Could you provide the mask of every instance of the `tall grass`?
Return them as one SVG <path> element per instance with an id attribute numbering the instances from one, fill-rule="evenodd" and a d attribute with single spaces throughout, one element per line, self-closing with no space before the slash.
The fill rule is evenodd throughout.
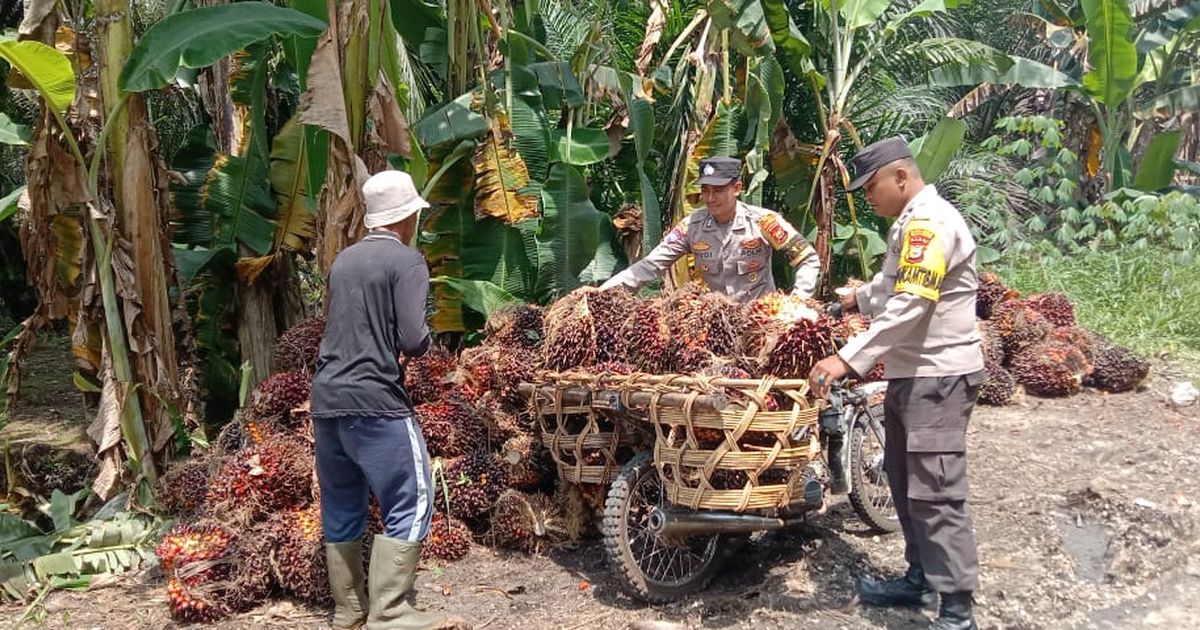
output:
<path id="1" fill-rule="evenodd" d="M 1083 326 L 1109 337 L 1112 341 L 1149 355 L 1167 355 L 1171 359 L 1181 362 L 1190 373 L 1197 373 L 1200 366 L 1200 264 L 1187 265 L 1176 262 L 1175 252 L 1166 249 L 1137 251 L 1127 248 L 1112 252 L 1087 252 L 1065 256 L 1030 257 L 1003 261 L 994 270 L 1011 286 L 1026 295 L 1039 292 L 1058 291 L 1068 295 L 1076 305 L 1077 318 Z"/>

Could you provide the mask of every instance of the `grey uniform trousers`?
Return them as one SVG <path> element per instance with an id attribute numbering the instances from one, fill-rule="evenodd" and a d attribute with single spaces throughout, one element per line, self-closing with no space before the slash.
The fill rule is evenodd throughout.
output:
<path id="1" fill-rule="evenodd" d="M 905 556 L 910 565 L 922 568 L 932 587 L 940 593 L 977 590 L 979 568 L 975 541 L 967 505 L 968 487 L 966 463 L 966 428 L 985 372 L 958 376 L 901 378 L 889 380 L 885 403 L 886 447 L 884 465 L 906 543 Z"/>

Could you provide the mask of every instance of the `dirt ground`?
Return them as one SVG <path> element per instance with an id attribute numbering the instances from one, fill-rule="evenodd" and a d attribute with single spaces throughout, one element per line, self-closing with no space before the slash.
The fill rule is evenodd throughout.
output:
<path id="1" fill-rule="evenodd" d="M 1146 391 L 1113 396 L 1089 392 L 1064 400 L 1027 398 L 1007 408 L 978 408 L 969 430 L 972 509 L 982 566 L 982 586 L 975 596 L 982 628 L 1193 628 L 1200 614 L 1200 408 L 1171 409 L 1165 394 L 1175 381 L 1195 377 L 1160 364 Z M 418 581 L 421 602 L 467 616 L 477 629 L 762 628 L 921 628 L 936 611 L 875 609 L 858 605 L 851 591 L 856 577 L 903 570 L 901 536 L 869 536 L 845 503 L 838 503 L 828 512 L 793 530 L 758 535 L 735 555 L 709 590 L 674 604 L 650 607 L 624 596 L 606 568 L 601 547 L 596 541 L 538 556 L 498 554 L 476 546 L 467 559 L 450 565 L 425 567 Z M 178 628 L 168 616 L 161 577 L 151 570 L 96 585 L 87 592 L 55 592 L 46 599 L 42 619 L 20 627 L 61 628 Z M 210 626 L 214 628 L 327 628 L 328 613 L 286 601 L 275 601 L 246 614 Z M 0 608 L 4 627 L 16 627 L 25 607 Z M 70 431 L 67 411 L 77 398 L 58 402 L 60 418 L 43 417 Z M 24 426 L 19 405 L 14 412 L 14 427 Z"/>

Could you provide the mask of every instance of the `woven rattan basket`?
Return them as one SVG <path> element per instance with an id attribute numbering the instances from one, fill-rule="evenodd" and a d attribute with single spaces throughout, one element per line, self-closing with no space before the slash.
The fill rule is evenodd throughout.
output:
<path id="1" fill-rule="evenodd" d="M 654 459 L 670 502 L 690 508 L 741 511 L 782 507 L 800 499 L 807 465 L 819 456 L 818 407 L 804 380 L 707 378 L 676 375 L 594 375 L 581 372 L 542 375 L 542 383 L 554 383 L 553 396 L 539 409 L 539 419 L 560 418 L 575 413 L 595 419 L 596 401 L 616 393 L 628 418 L 647 421 L 654 432 Z M 568 481 L 578 474 L 568 471 L 560 457 L 574 449 L 584 453 L 598 448 L 613 453 L 622 445 L 621 434 L 631 430 L 616 422 L 614 432 L 593 430 L 590 423 L 579 424 L 583 431 L 564 431 L 561 419 L 555 424 L 543 423 L 543 437 Z M 608 466 L 581 469 L 578 475 L 588 474 L 586 483 L 607 483 L 615 471 Z M 591 394 L 586 400 L 579 397 L 579 387 Z M 567 393 L 573 393 L 571 405 L 563 401 Z"/>
<path id="2" fill-rule="evenodd" d="M 592 404 L 592 391 L 580 384 L 583 379 L 547 379 L 542 381 L 530 400 L 538 423 L 542 441 L 556 463 L 560 479 L 575 484 L 609 484 L 635 451 L 632 447 L 637 443 L 637 436 L 621 423 L 598 412 Z"/>

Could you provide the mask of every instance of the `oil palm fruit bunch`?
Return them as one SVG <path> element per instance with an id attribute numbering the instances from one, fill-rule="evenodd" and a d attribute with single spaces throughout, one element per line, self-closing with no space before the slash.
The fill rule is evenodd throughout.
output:
<path id="1" fill-rule="evenodd" d="M 597 333 L 594 319 L 588 297 L 598 292 L 591 287 L 582 287 L 562 297 L 549 307 L 545 316 L 545 338 L 541 349 L 544 367 L 551 370 L 562 371 L 594 364 L 597 358 Z"/>
<path id="2" fill-rule="evenodd" d="M 464 558 L 469 552 L 472 542 L 472 534 L 467 525 L 460 520 L 442 513 L 435 513 L 432 518 L 429 534 L 424 543 L 421 554 L 422 560 L 428 561 L 433 560 L 445 562 L 452 562 Z"/>
<path id="3" fill-rule="evenodd" d="M 631 310 L 637 302 L 637 298 L 624 287 L 615 287 L 602 291 L 589 293 L 586 298 L 592 317 L 595 334 L 596 352 L 596 363 L 613 362 L 621 362 L 625 360 L 625 344 L 621 333 L 623 325 Z"/>
<path id="4" fill-rule="evenodd" d="M 519 383 L 532 381 L 536 372 L 542 368 L 542 356 L 537 350 L 513 349 L 507 350 L 498 350 L 496 354 L 496 374 L 495 389 L 506 409 L 511 411 L 522 410 L 528 405 L 528 400 L 521 395 L 518 390 Z"/>
<path id="5" fill-rule="evenodd" d="M 484 446 L 486 442 L 487 434 L 486 429 L 477 417 L 473 407 L 457 396 L 449 396 L 437 402 L 417 405 L 415 412 L 431 456 L 452 458 L 459 457 Z"/>
<path id="6" fill-rule="evenodd" d="M 316 316 L 301 321 L 282 333 L 277 340 L 274 352 L 274 363 L 277 371 L 313 374 L 319 353 L 319 347 L 325 331 L 326 321 L 322 316 Z"/>
<path id="7" fill-rule="evenodd" d="M 741 334 L 745 321 L 742 308 L 724 295 L 712 291 L 702 284 L 693 282 L 683 286 L 667 297 L 665 308 L 666 323 L 675 346 L 677 358 L 683 354 L 675 369 L 681 372 L 693 372 L 703 367 L 697 359 L 706 356 L 696 351 L 705 350 L 713 356 L 734 356 L 740 353 Z"/>
<path id="8" fill-rule="evenodd" d="M 272 569 L 271 554 L 276 545 L 276 538 L 270 530 L 268 521 L 259 524 L 239 538 L 231 557 L 231 566 L 224 598 L 225 605 L 232 611 L 243 611 L 251 609 L 267 599 L 276 586 L 276 581 Z"/>
<path id="9" fill-rule="evenodd" d="M 1016 392 L 1017 384 L 1010 372 L 1000 364 L 990 360 L 985 360 L 986 380 L 981 384 L 978 396 L 978 401 L 983 404 L 994 406 L 1002 406 L 1010 403 Z"/>
<path id="10" fill-rule="evenodd" d="M 505 549 L 517 550 L 532 553 L 556 546 L 566 541 L 568 534 L 560 508 L 551 497 L 541 494 L 528 494 L 509 489 L 500 496 L 492 512 L 488 537 L 495 546 Z"/>
<path id="11" fill-rule="evenodd" d="M 780 333 L 768 342 L 761 355 L 761 369 L 763 373 L 786 379 L 805 378 L 816 363 L 834 352 L 834 333 L 831 320 L 827 317 L 821 316 L 813 320 L 803 319 L 792 322 Z"/>
<path id="12" fill-rule="evenodd" d="M 271 563 L 275 577 L 285 590 L 304 601 L 323 606 L 332 604 L 325 558 L 324 540 L 319 506 L 314 504 L 306 508 L 281 511 L 272 516 L 269 526 L 276 542 L 271 551 Z"/>
<path id="13" fill-rule="evenodd" d="M 671 335 L 664 312 L 664 301 L 661 297 L 639 301 L 634 305 L 623 323 L 620 334 L 625 348 L 626 360 L 639 371 L 649 373 L 660 373 L 668 369 L 672 344 Z"/>
<path id="14" fill-rule="evenodd" d="M 256 387 L 251 397 L 251 408 L 255 419 L 287 421 L 291 410 L 303 404 L 310 396 L 311 379 L 308 375 L 298 372 L 276 372 Z"/>
<path id="15" fill-rule="evenodd" d="M 1049 321 L 1054 327 L 1068 327 L 1076 325 L 1075 307 L 1066 295 L 1058 292 L 1049 292 L 1029 296 L 1023 300 L 1029 307 L 1036 311 Z"/>
<path id="16" fill-rule="evenodd" d="M 509 487 L 532 491 L 543 486 L 554 476 L 554 462 L 538 438 L 530 433 L 520 433 L 505 440 L 499 451 L 499 460 L 505 471 Z"/>
<path id="17" fill-rule="evenodd" d="M 1096 349 L 1096 341 L 1095 337 L 1092 333 L 1081 327 L 1077 326 L 1064 326 L 1055 329 L 1051 332 L 1050 339 L 1074 346 L 1082 352 L 1089 362 L 1094 362 Z"/>
<path id="18" fill-rule="evenodd" d="M 1008 356 L 1003 340 L 996 330 L 996 322 L 992 321 L 978 321 L 977 325 L 980 335 L 983 355 L 986 363 L 991 362 L 997 366 L 1001 366 L 1005 364 Z"/>
<path id="19" fill-rule="evenodd" d="M 446 463 L 443 473 L 449 496 L 445 496 L 442 483 L 435 482 L 436 496 L 436 505 L 438 509 L 448 509 L 450 515 L 463 520 L 475 519 L 489 510 L 507 486 L 507 476 L 504 468 L 496 455 L 484 450 L 477 450 Z"/>
<path id="20" fill-rule="evenodd" d="M 528 350 L 537 350 L 542 344 L 544 333 L 544 314 L 541 308 L 536 305 L 522 303 L 514 306 L 498 309 L 490 315 L 485 325 L 486 343 L 504 348 L 520 348 Z"/>
<path id="21" fill-rule="evenodd" d="M 311 498 L 314 457 L 311 447 L 299 438 L 285 434 L 273 437 L 260 444 L 239 451 L 224 462 L 209 486 L 207 500 L 218 513 L 226 512 L 243 514 L 252 519 L 272 511 L 287 509 L 306 504 Z"/>
<path id="22" fill-rule="evenodd" d="M 1011 364 L 1011 371 L 1016 380 L 1030 393 L 1041 396 L 1057 397 L 1066 396 L 1076 392 L 1080 389 L 1084 377 L 1091 368 L 1083 354 L 1076 348 L 1060 342 L 1045 342 L 1032 347 L 1013 357 Z"/>
<path id="23" fill-rule="evenodd" d="M 984 320 L 993 318 L 993 311 L 996 306 L 1007 300 L 1019 298 L 1019 292 L 1006 287 L 997 274 L 989 272 L 979 273 L 976 306 L 976 316 Z"/>
<path id="24" fill-rule="evenodd" d="M 168 515 L 184 516 L 196 513 L 205 505 L 209 483 L 209 464 L 205 459 L 194 458 L 175 463 L 160 477 L 156 489 L 156 502 Z"/>
<path id="25" fill-rule="evenodd" d="M 751 356 L 760 356 L 771 342 L 785 331 L 793 323 L 804 320 L 816 320 L 820 314 L 810 307 L 805 300 L 796 296 L 776 291 L 755 299 L 746 306 L 744 317 L 745 325 L 742 343 L 744 351 Z"/>
<path id="26" fill-rule="evenodd" d="M 1020 300 L 1008 300 L 994 307 L 992 321 L 995 326 L 995 330 L 1002 340 L 1010 358 L 1044 341 L 1053 330 L 1053 325 L 1043 316 Z"/>
<path id="27" fill-rule="evenodd" d="M 225 588 L 231 567 L 230 556 L 239 538 L 229 530 L 214 523 L 177 524 L 164 537 L 155 550 L 168 577 L 167 599 L 173 618 L 188 621 L 211 621 L 227 615 L 230 609 L 224 600 Z"/>
<path id="28" fill-rule="evenodd" d="M 462 389 L 468 399 L 474 399 L 498 388 L 498 382 L 497 365 L 499 354 L 504 351 L 502 347 L 486 344 L 461 350 L 456 374 L 452 378 Z"/>
<path id="29" fill-rule="evenodd" d="M 499 444 L 525 431 L 526 427 L 522 425 L 519 412 L 511 411 L 503 402 L 496 391 L 488 391 L 478 398 L 474 406 L 477 416 L 486 430 L 487 444 Z"/>
<path id="30" fill-rule="evenodd" d="M 1086 381 L 1088 385 L 1107 392 L 1123 392 L 1133 390 L 1146 379 L 1150 370 L 1150 364 L 1128 348 L 1109 344 L 1099 344 L 1095 351 L 1093 370 Z"/>
<path id="31" fill-rule="evenodd" d="M 431 347 L 425 355 L 410 360 L 405 370 L 405 390 L 410 396 L 415 404 L 437 402 L 451 387 L 452 376 L 457 366 L 456 357 L 439 344 Z"/>

